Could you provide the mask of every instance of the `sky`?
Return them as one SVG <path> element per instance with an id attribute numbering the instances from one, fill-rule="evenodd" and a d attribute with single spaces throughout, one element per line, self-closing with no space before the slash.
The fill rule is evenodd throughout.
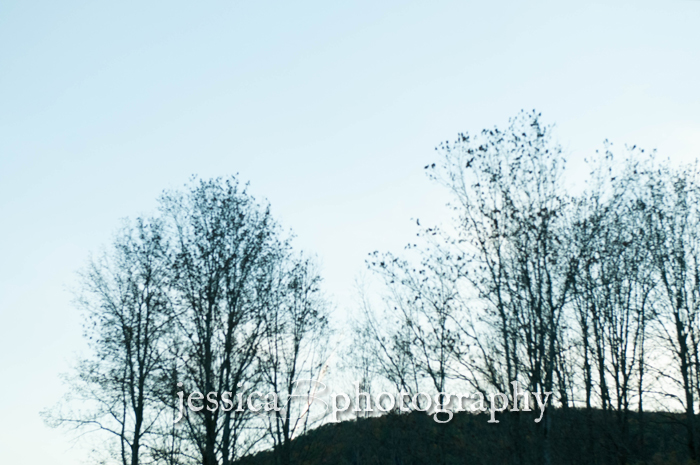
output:
<path id="1" fill-rule="evenodd" d="M 574 187 L 586 175 L 583 160 L 610 139 L 616 146 L 637 144 L 679 163 L 700 157 L 700 0 L 641 1 L 471 2 L 430 1 L 282 2 L 183 2 L 2 1 L 0 7 L 0 463 L 71 465 L 87 460 L 87 449 L 70 434 L 44 426 L 38 412 L 53 406 L 67 390 L 59 378 L 85 349 L 80 312 L 73 303 L 76 274 L 91 256 L 109 244 L 122 218 L 154 212 L 161 191 L 180 187 L 191 177 L 240 176 L 257 198 L 269 200 L 274 217 L 296 234 L 295 245 L 317 257 L 339 322 L 353 310 L 353 285 L 364 271 L 367 254 L 375 250 L 399 252 L 416 234 L 415 218 L 425 225 L 448 221 L 447 194 L 424 175 L 423 166 L 436 160 L 435 146 L 461 133 L 504 124 L 521 110 L 536 110 L 552 125 L 569 161 L 568 183 Z"/>

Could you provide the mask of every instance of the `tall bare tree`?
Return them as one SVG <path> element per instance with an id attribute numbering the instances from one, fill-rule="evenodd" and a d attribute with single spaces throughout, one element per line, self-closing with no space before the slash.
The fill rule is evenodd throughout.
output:
<path id="1" fill-rule="evenodd" d="M 78 409 L 68 412 L 55 411 L 51 416 L 52 422 L 88 430 L 94 428 L 112 434 L 118 441 L 117 455 L 123 465 L 147 463 L 149 448 L 153 445 L 159 422 L 164 416 L 165 407 L 160 401 L 161 388 L 160 383 L 167 368 L 167 342 L 173 326 L 172 306 L 167 291 L 167 264 L 163 253 L 168 244 L 163 237 L 161 223 L 156 220 L 139 219 L 134 224 L 128 223 L 119 231 L 109 252 L 91 262 L 82 275 L 82 287 L 79 302 L 86 312 L 87 320 L 85 331 L 92 349 L 92 357 L 80 362 L 71 387 L 81 400 Z"/>
<path id="2" fill-rule="evenodd" d="M 695 460 L 700 456 L 696 406 L 700 392 L 700 190 L 695 166 L 677 170 L 659 169 L 652 185 L 653 202 L 650 206 L 650 214 L 653 224 L 652 250 L 659 281 L 660 301 L 658 306 L 659 322 L 659 335 L 676 370 L 658 370 L 659 374 L 675 388 L 679 389 L 681 394 L 677 395 L 670 391 L 668 395 L 678 399 L 685 413 L 685 426 L 690 459 Z"/>
<path id="3" fill-rule="evenodd" d="M 637 397 L 641 423 L 643 408 L 645 363 L 644 359 L 649 323 L 654 317 L 654 300 L 655 276 L 650 244 L 649 191 L 652 158 L 639 151 L 632 150 L 626 159 L 616 167 L 610 145 L 594 169 L 591 186 L 578 202 L 577 217 L 572 227 L 573 249 L 578 265 L 575 288 L 574 311 L 578 325 L 578 339 L 582 352 L 582 367 L 589 426 L 589 439 L 593 436 L 590 416 L 593 403 L 593 367 L 596 368 L 598 383 L 598 403 L 607 419 L 607 436 L 618 462 L 625 463 L 630 453 L 629 426 L 633 398 Z"/>
<path id="4" fill-rule="evenodd" d="M 184 358 L 180 366 L 183 370 L 182 379 L 186 392 L 217 393 L 229 392 L 234 399 L 245 390 L 252 391 L 261 380 L 260 374 L 255 372 L 255 362 L 264 332 L 266 315 L 275 295 L 275 279 L 268 271 L 285 257 L 287 245 L 281 238 L 279 228 L 270 216 L 269 209 L 258 204 L 235 179 L 217 179 L 192 183 L 186 192 L 168 192 L 161 198 L 161 207 L 174 241 L 171 254 L 172 288 L 177 297 L 179 331 L 184 339 Z M 260 439 L 254 433 L 243 436 L 243 428 L 251 417 L 248 409 L 223 411 L 210 405 L 196 414 L 188 412 L 185 419 L 197 461 L 204 465 L 229 464 L 248 450 L 250 443 Z"/>

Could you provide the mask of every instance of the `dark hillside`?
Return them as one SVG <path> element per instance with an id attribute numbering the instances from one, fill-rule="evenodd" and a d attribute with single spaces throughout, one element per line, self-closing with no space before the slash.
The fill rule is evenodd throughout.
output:
<path id="1" fill-rule="evenodd" d="M 544 422 L 535 424 L 531 415 L 511 413 L 500 415 L 498 424 L 489 424 L 487 415 L 457 414 L 450 423 L 438 424 L 431 417 L 421 413 L 403 415 L 391 414 L 385 416 L 325 425 L 293 441 L 294 465 L 332 465 L 393 464 L 398 465 L 449 464 L 546 464 L 544 453 L 547 447 L 543 439 Z M 627 440 L 616 434 L 614 414 L 595 410 L 588 416 L 585 410 L 570 409 L 550 411 L 551 437 L 549 450 L 552 464 L 691 464 L 687 457 L 684 431 L 680 425 L 681 418 L 659 413 L 645 413 L 644 438 L 640 434 L 639 422 L 636 415 L 630 419 Z M 273 465 L 278 463 L 272 450 L 239 460 L 238 465 Z"/>

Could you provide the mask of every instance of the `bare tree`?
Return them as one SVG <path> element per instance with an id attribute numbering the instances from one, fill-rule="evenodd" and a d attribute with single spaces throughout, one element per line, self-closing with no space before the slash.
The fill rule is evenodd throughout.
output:
<path id="1" fill-rule="evenodd" d="M 485 130 L 475 137 L 462 133 L 454 143 L 444 143 L 438 149 L 443 155 L 442 163 L 428 166 L 433 177 L 448 187 L 455 195 L 457 202 L 454 206 L 458 217 L 458 243 L 471 266 L 466 276 L 482 301 L 487 304 L 480 323 L 491 330 L 494 338 L 478 343 L 481 352 L 482 372 L 493 387 L 506 392 L 513 381 L 523 381 L 533 391 L 540 385 L 547 392 L 567 384 L 563 355 L 566 349 L 563 340 L 565 309 L 573 281 L 573 263 L 565 252 L 567 210 L 569 202 L 562 185 L 564 159 L 560 148 L 551 141 L 551 128 L 541 124 L 539 114 L 524 112 L 511 120 L 507 130 Z M 543 461 L 549 464 L 549 417 L 545 417 L 543 433 L 544 442 Z M 569 403 L 566 390 L 558 389 L 559 399 L 564 407 Z"/>
<path id="2" fill-rule="evenodd" d="M 637 397 L 641 423 L 643 409 L 645 364 L 644 359 L 649 322 L 653 319 L 655 276 L 650 246 L 649 197 L 649 182 L 653 157 L 646 157 L 642 151 L 632 150 L 619 168 L 615 167 L 610 145 L 594 169 L 592 185 L 579 201 L 575 222 L 572 228 L 573 248 L 578 268 L 576 276 L 574 310 L 578 325 L 578 340 L 582 350 L 582 368 L 589 425 L 589 439 L 593 437 L 590 414 L 592 409 L 593 381 L 592 367 L 596 366 L 599 394 L 598 403 L 607 419 L 607 434 L 619 462 L 625 463 L 631 450 L 629 439 L 629 423 L 633 397 Z"/>
<path id="3" fill-rule="evenodd" d="M 458 202 L 454 207 L 458 216 L 458 241 L 472 265 L 467 277 L 483 300 L 490 305 L 485 321 L 499 333 L 500 345 L 494 348 L 505 371 L 492 380 L 496 387 L 503 389 L 522 372 L 531 388 L 541 384 L 548 390 L 554 387 L 563 311 L 571 281 L 571 267 L 561 249 L 565 232 L 563 221 L 567 200 L 562 188 L 561 179 L 564 162 L 560 148 L 551 142 L 550 129 L 540 123 L 538 114 L 522 113 L 511 121 L 507 130 L 484 130 L 476 138 L 463 133 L 455 143 L 440 145 L 443 161 L 436 169 L 431 165 L 431 175 L 452 190 Z M 499 373 L 495 367 L 486 371 Z"/>
<path id="4" fill-rule="evenodd" d="M 566 339 L 566 306 L 570 299 L 576 270 L 575 260 L 568 253 L 569 214 L 570 202 L 562 187 L 564 160 L 560 148 L 551 141 L 550 128 L 541 124 L 537 113 L 523 113 L 511 120 L 507 130 L 485 130 L 475 137 L 461 133 L 456 142 L 443 144 L 437 149 L 443 157 L 439 163 L 426 166 L 431 177 L 449 188 L 455 197 L 456 225 L 447 231 L 427 230 L 430 248 L 409 246 L 421 259 L 418 266 L 389 254 L 372 256 L 370 266 L 382 276 L 388 290 L 387 317 L 396 324 L 388 333 L 377 328 L 381 323 L 369 311 L 365 334 L 375 341 L 377 353 L 383 355 L 381 366 L 384 375 L 401 388 L 415 384 L 410 376 L 429 380 L 437 391 L 442 392 L 448 379 L 467 381 L 483 392 L 488 386 L 507 393 L 514 381 L 523 382 L 531 390 L 557 391 L 561 405 L 567 406 L 571 370 Z M 542 429 L 544 461 L 549 464 L 549 420 L 547 416 Z"/>
<path id="5" fill-rule="evenodd" d="M 258 356 L 260 369 L 268 393 L 273 394 L 278 402 L 277 407 L 268 412 L 268 428 L 278 464 L 287 465 L 292 463 L 292 440 L 313 424 L 311 408 L 314 394 L 318 391 L 327 356 L 326 350 L 329 333 L 327 304 L 320 290 L 321 279 L 310 260 L 301 259 L 294 261 L 290 259 L 281 269 L 269 271 L 279 277 L 278 292 L 265 314 L 265 328 L 261 348 Z"/>
<path id="6" fill-rule="evenodd" d="M 172 306 L 166 291 L 167 271 L 163 253 L 167 245 L 163 237 L 161 224 L 156 220 L 139 219 L 133 224 L 126 224 L 117 235 L 110 252 L 91 262 L 82 275 L 83 286 L 79 301 L 86 312 L 87 320 L 85 332 L 89 340 L 93 356 L 80 362 L 71 386 L 80 398 L 80 408 L 69 413 L 56 411 L 48 417 L 53 424 L 71 425 L 84 430 L 97 429 L 111 434 L 118 440 L 118 457 L 122 464 L 136 465 L 147 462 L 148 450 L 154 443 L 154 435 L 164 414 L 164 407 L 159 400 L 159 383 L 167 366 L 167 350 L 166 341 L 171 332 L 173 319 Z"/>
<path id="7" fill-rule="evenodd" d="M 403 391 L 410 393 L 415 393 L 419 391 L 420 379 L 421 375 L 413 351 L 411 332 L 410 328 L 402 323 L 401 319 L 395 314 L 386 314 L 371 304 L 364 288 L 360 292 L 360 317 L 353 325 L 353 338 L 349 355 L 352 357 L 351 367 L 361 375 L 360 384 L 364 392 L 370 393 L 374 377 L 380 377 L 387 380 L 398 392 Z M 370 406 L 355 406 L 363 411 Z M 385 308 L 392 308 L 388 302 L 384 300 Z"/>
<path id="8" fill-rule="evenodd" d="M 161 198 L 161 207 L 174 241 L 171 254 L 172 288 L 177 297 L 179 329 L 185 349 L 181 366 L 184 371 L 182 381 L 186 392 L 216 393 L 219 397 L 226 391 L 234 399 L 245 390 L 253 390 L 262 377 L 253 369 L 264 332 L 265 313 L 273 300 L 275 281 L 267 270 L 284 258 L 287 245 L 280 237 L 279 229 L 270 216 L 269 208 L 260 207 L 234 179 L 194 182 L 185 193 L 169 192 Z M 252 431 L 244 436 L 243 431 L 251 417 L 249 411 L 225 410 L 209 405 L 196 414 L 188 412 L 185 419 L 197 461 L 204 465 L 229 464 L 248 450 L 261 437 Z"/>
<path id="9" fill-rule="evenodd" d="M 396 359 L 403 355 L 411 359 L 417 375 L 428 380 L 437 393 L 444 392 L 447 380 L 454 375 L 454 360 L 459 342 L 459 329 L 458 314 L 462 308 L 459 290 L 459 267 L 455 266 L 462 257 L 455 258 L 439 250 L 430 253 L 425 250 L 420 264 L 413 265 L 408 261 L 389 254 L 380 255 L 375 253 L 369 263 L 371 268 L 382 277 L 387 290 L 385 301 L 392 317 L 398 317 L 398 325 L 391 337 L 393 345 L 391 358 Z M 410 384 L 402 380 L 402 389 L 408 388 Z M 408 250 L 416 247 L 408 245 Z"/>
<path id="10" fill-rule="evenodd" d="M 652 250 L 659 281 L 660 301 L 657 309 L 659 316 L 659 335 L 676 370 L 659 370 L 659 374 L 673 386 L 679 388 L 682 394 L 678 396 L 669 391 L 669 396 L 678 399 L 685 412 L 685 427 L 690 458 L 695 461 L 700 455 L 698 440 L 697 415 L 695 408 L 700 391 L 699 353 L 700 347 L 700 192 L 697 182 L 697 172 L 693 166 L 675 172 L 668 169 L 659 169 L 652 187 L 653 202 L 650 206 L 650 214 L 653 224 Z"/>

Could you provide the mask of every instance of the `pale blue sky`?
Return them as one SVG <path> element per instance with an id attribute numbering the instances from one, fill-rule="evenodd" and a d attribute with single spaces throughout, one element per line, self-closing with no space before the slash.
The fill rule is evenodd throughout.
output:
<path id="1" fill-rule="evenodd" d="M 416 233 L 411 218 L 421 217 L 423 224 L 445 219 L 444 193 L 425 178 L 422 167 L 435 159 L 434 146 L 458 133 L 504 123 L 521 109 L 539 109 L 547 122 L 557 124 L 559 140 L 571 155 L 572 183 L 582 179 L 581 160 L 608 139 L 656 149 L 674 160 L 690 160 L 700 155 L 700 2 L 691 0 L 578 2 L 190 2 L 40 2 L 4 0 L 0 12 L 0 463 L 72 465 L 87 455 L 67 435 L 44 427 L 37 412 L 53 404 L 63 391 L 58 376 L 82 347 L 80 319 L 68 291 L 89 254 L 108 243 L 121 218 L 151 211 L 161 190 L 182 185 L 192 173 L 206 177 L 239 173 L 257 196 L 268 198 L 278 219 L 298 235 L 297 245 L 319 256 L 327 284 L 341 315 L 348 308 L 355 276 L 362 272 L 366 254 L 376 249 L 398 251 Z"/>

